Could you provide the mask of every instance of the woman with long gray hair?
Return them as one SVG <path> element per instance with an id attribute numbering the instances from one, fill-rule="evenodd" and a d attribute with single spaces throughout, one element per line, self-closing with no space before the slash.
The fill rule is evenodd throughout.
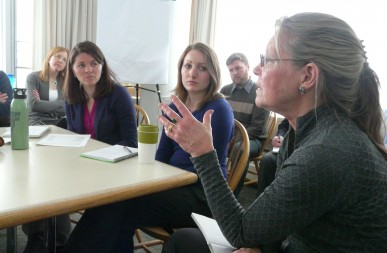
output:
<path id="1" fill-rule="evenodd" d="M 202 123 L 195 120 L 177 97 L 172 97 L 172 101 L 178 108 L 180 115 L 162 103 L 160 107 L 167 117 L 177 119 L 177 124 L 172 123 L 162 116 L 158 117 L 168 135 L 189 153 L 203 185 L 209 206 L 225 237 L 238 250 L 233 252 L 310 252 L 387 252 L 387 160 L 387 154 L 380 131 L 383 121 L 382 112 L 379 101 L 379 79 L 369 65 L 363 43 L 347 23 L 333 16 L 319 13 L 302 13 L 279 20 L 276 25 L 276 32 L 268 44 L 265 54 L 261 56 L 261 62 L 253 71 L 259 77 L 256 104 L 283 115 L 288 119 L 291 127 L 285 137 L 278 155 L 276 178 L 247 209 L 241 206 L 227 187 L 218 167 L 217 157 L 212 144 L 210 123 L 212 111 L 207 112 Z M 210 252 L 198 230 L 184 230 L 176 231 L 165 247 L 165 252 Z M 185 246 L 188 240 L 190 247 Z"/>

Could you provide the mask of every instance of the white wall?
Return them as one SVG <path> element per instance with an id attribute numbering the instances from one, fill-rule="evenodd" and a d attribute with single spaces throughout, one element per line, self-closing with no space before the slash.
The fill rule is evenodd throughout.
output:
<path id="1" fill-rule="evenodd" d="M 383 0 L 355 0 L 349 1 L 327 0 L 323 1 L 289 0 L 266 1 L 246 0 L 233 1 L 228 0 L 218 1 L 217 25 L 216 29 L 215 48 L 219 58 L 222 69 L 223 84 L 227 84 L 231 82 L 225 62 L 228 56 L 232 53 L 238 51 L 245 53 L 250 61 L 251 71 L 259 62 L 259 55 L 265 51 L 266 45 L 269 39 L 273 34 L 275 21 L 282 16 L 289 16 L 295 13 L 309 11 L 329 13 L 338 17 L 346 21 L 355 31 L 360 39 L 364 40 L 364 43 L 370 65 L 379 76 L 382 88 L 381 93 L 381 103 L 383 108 L 387 108 L 387 73 L 386 69 L 387 49 L 386 45 L 387 39 L 387 30 L 386 26 L 387 22 L 386 8 L 383 8 Z M 257 78 L 250 72 L 254 80 Z"/>
<path id="2" fill-rule="evenodd" d="M 170 46 L 169 55 L 168 82 L 164 85 L 159 85 L 163 102 L 169 103 L 169 99 L 176 84 L 177 80 L 177 63 L 181 54 L 188 45 L 189 39 L 189 26 L 191 6 L 191 1 L 185 0 L 181 1 L 172 1 L 171 17 L 169 31 L 169 40 Z M 161 114 L 160 110 L 158 108 L 158 104 L 159 102 L 157 94 L 147 91 L 142 91 L 141 95 L 140 104 L 147 112 L 152 124 L 158 124 L 157 116 Z M 155 85 L 145 85 L 146 88 L 155 90 Z"/>

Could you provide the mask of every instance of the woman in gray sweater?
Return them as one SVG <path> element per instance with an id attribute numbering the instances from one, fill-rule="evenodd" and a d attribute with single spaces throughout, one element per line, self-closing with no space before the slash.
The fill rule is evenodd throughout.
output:
<path id="1" fill-rule="evenodd" d="M 41 71 L 33 72 L 28 75 L 27 80 L 28 104 L 30 110 L 29 117 L 29 125 L 57 125 L 64 128 L 68 128 L 65 120 L 63 91 L 62 91 L 67 65 L 67 61 L 69 53 L 68 49 L 61 47 L 55 47 L 49 51 L 45 58 L 43 66 Z M 31 223 L 23 224 L 22 228 L 28 237 L 28 241 L 23 253 L 45 252 L 46 239 L 44 235 L 45 225 L 44 220 L 40 220 Z M 56 241 L 58 247 L 61 247 L 66 241 L 70 233 L 71 225 L 69 215 L 67 214 L 56 217 L 56 224 L 57 228 Z"/>
<path id="2" fill-rule="evenodd" d="M 29 115 L 29 125 L 49 125 L 47 124 L 57 125 L 60 120 L 65 116 L 64 108 L 63 87 L 67 66 L 67 61 L 69 53 L 69 50 L 63 47 L 53 47 L 48 53 L 45 58 L 43 65 L 42 70 L 30 73 L 27 77 L 28 104 L 30 112 Z"/>
<path id="3" fill-rule="evenodd" d="M 380 131 L 383 120 L 379 99 L 379 79 L 369 65 L 362 42 L 345 22 L 333 16 L 319 13 L 302 13 L 279 20 L 276 25 L 276 32 L 268 44 L 265 55 L 261 55 L 261 63 L 253 71 L 259 77 L 256 104 L 283 115 L 288 119 L 291 127 L 279 151 L 276 178 L 254 202 L 251 206 L 243 208 L 230 192 L 220 172 L 216 154 L 213 150 L 211 139 L 211 110 L 205 115 L 203 124 L 194 119 L 178 98 L 172 96 L 172 101 L 180 111 L 182 117 L 163 104 L 159 106 L 167 117 L 177 119 L 175 124 L 160 115 L 159 121 L 163 124 L 166 134 L 189 153 L 200 178 L 212 213 L 227 240 L 241 252 L 330 252 L 387 252 L 387 154 Z M 165 252 L 210 252 L 201 238 L 195 241 L 191 236 L 194 232 L 185 230 L 174 234 L 165 247 Z M 190 247 L 182 247 L 185 240 L 189 242 Z M 285 238 L 287 243 L 279 247 Z"/>

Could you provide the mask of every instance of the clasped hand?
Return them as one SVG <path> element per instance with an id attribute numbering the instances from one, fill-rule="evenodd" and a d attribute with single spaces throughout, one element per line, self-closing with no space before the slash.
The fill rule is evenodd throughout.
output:
<path id="1" fill-rule="evenodd" d="M 175 105 L 182 116 L 180 116 L 166 104 L 160 103 L 159 107 L 169 119 L 163 116 L 158 116 L 158 120 L 163 126 L 166 135 L 180 145 L 180 147 L 193 157 L 196 157 L 211 152 L 214 148 L 212 140 L 211 115 L 215 112 L 211 109 L 205 113 L 203 119 L 203 123 L 197 120 L 190 112 L 177 96 L 171 96 L 171 100 Z"/>
<path id="2" fill-rule="evenodd" d="M 0 91 L 0 103 L 5 103 L 7 101 L 8 97 L 7 93 L 1 93 Z"/>

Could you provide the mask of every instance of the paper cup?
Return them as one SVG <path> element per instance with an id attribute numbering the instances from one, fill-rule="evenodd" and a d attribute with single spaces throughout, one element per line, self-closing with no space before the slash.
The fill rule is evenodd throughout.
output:
<path id="1" fill-rule="evenodd" d="M 142 163 L 154 163 L 158 139 L 158 136 L 159 130 L 157 125 L 141 125 L 137 127 L 138 135 L 138 152 L 139 162 Z"/>

